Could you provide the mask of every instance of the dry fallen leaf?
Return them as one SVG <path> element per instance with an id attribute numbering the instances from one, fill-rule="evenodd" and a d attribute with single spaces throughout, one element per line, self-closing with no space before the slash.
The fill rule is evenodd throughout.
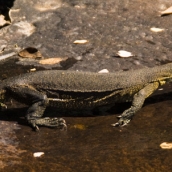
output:
<path id="1" fill-rule="evenodd" d="M 162 17 L 164 15 L 172 14 L 172 6 L 170 7 L 165 10 L 160 12 Z"/>
<path id="2" fill-rule="evenodd" d="M 98 72 L 99 73 L 108 73 L 110 72 L 106 69 L 103 69 Z"/>
<path id="3" fill-rule="evenodd" d="M 16 13 L 20 12 L 21 9 L 10 9 L 9 12 L 10 21 L 13 22 L 16 15 Z"/>
<path id="4" fill-rule="evenodd" d="M 26 48 L 19 52 L 19 56 L 26 58 L 38 58 L 42 57 L 42 56 L 39 50 L 33 47 L 30 47 Z"/>
<path id="5" fill-rule="evenodd" d="M 21 21 L 14 23 L 14 25 L 16 28 L 17 29 L 16 32 L 22 35 L 27 36 L 27 37 L 31 35 L 35 32 L 36 28 L 33 24 L 27 21 Z"/>
<path id="6" fill-rule="evenodd" d="M 77 44 L 84 44 L 88 42 L 88 40 L 76 40 L 72 43 Z"/>
<path id="7" fill-rule="evenodd" d="M 121 57 L 130 57 L 134 56 L 132 53 L 124 50 L 119 50 L 121 51 L 118 51 L 117 55 Z"/>
<path id="8" fill-rule="evenodd" d="M 42 64 L 46 64 L 50 65 L 59 63 L 59 62 L 69 59 L 67 57 L 63 58 L 59 57 L 55 58 L 51 58 L 42 60 L 39 60 L 39 63 Z"/>
<path id="9" fill-rule="evenodd" d="M 1 15 L 0 16 L 0 26 L 3 26 L 7 24 L 10 24 L 10 21 L 5 20 L 5 16 Z"/>
<path id="10" fill-rule="evenodd" d="M 45 154 L 43 153 L 45 152 L 37 152 L 33 153 L 33 156 L 36 157 L 40 157 Z"/>
<path id="11" fill-rule="evenodd" d="M 36 70 L 36 68 L 32 68 L 31 70 L 30 68 L 30 72 L 35 72 Z"/>
<path id="12" fill-rule="evenodd" d="M 151 27 L 153 28 L 149 29 L 154 32 L 161 32 L 165 30 L 161 28 L 159 28 Z"/>
<path id="13" fill-rule="evenodd" d="M 66 4 L 62 1 L 60 0 L 50 0 L 48 1 L 35 1 L 33 5 L 33 9 L 34 8 L 39 11 L 43 12 L 46 11 L 55 10 L 59 8 L 60 8 Z"/>
<path id="14" fill-rule="evenodd" d="M 160 144 L 160 147 L 163 149 L 172 149 L 172 143 L 164 142 Z"/>

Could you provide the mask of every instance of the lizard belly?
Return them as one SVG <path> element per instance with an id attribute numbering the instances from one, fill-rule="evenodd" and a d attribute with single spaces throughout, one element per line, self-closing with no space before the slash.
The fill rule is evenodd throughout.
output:
<path id="1" fill-rule="evenodd" d="M 112 100 L 107 99 L 107 97 L 109 94 L 109 92 L 58 92 L 58 96 L 56 93 L 56 95 L 54 94 L 48 95 L 49 105 L 50 106 L 65 109 L 76 109 L 91 108 L 99 106 L 108 104 L 113 103 Z"/>
<path id="2" fill-rule="evenodd" d="M 49 102 L 49 106 L 56 107 L 60 109 L 74 109 L 93 108 L 99 106 L 111 104 L 113 104 L 116 102 L 128 102 L 132 101 L 133 97 L 133 94 L 136 92 L 130 94 L 126 93 L 122 90 L 117 90 L 119 91 L 97 92 L 64 92 L 60 91 L 57 93 L 56 91 L 56 94 L 51 94 L 47 95 L 48 97 Z"/>

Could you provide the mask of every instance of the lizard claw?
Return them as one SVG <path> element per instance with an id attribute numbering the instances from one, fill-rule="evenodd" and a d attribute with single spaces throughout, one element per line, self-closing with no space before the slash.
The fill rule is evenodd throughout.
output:
<path id="1" fill-rule="evenodd" d="M 54 118 L 44 117 L 46 118 L 33 119 L 28 121 L 32 126 L 35 130 L 35 131 L 39 131 L 39 129 L 38 125 L 42 126 L 53 127 L 57 127 L 62 129 L 63 130 L 67 130 L 67 126 L 65 120 L 62 118 Z"/>
<path id="2" fill-rule="evenodd" d="M 60 119 L 57 118 L 55 119 L 58 119 L 59 125 L 59 126 L 63 127 L 60 129 L 64 130 L 68 130 L 67 129 L 66 121 L 62 118 L 59 118 Z"/>
<path id="3" fill-rule="evenodd" d="M 131 120 L 132 119 L 129 119 L 121 117 L 117 123 L 113 124 L 110 125 L 114 127 L 122 126 L 122 127 L 127 125 Z"/>
<path id="4" fill-rule="evenodd" d="M 36 124 L 34 129 L 36 130 L 34 131 L 39 131 L 39 128 Z"/>
<path id="5" fill-rule="evenodd" d="M 118 123 L 112 124 L 110 125 L 113 127 L 117 127 L 121 125 L 117 122 Z"/>

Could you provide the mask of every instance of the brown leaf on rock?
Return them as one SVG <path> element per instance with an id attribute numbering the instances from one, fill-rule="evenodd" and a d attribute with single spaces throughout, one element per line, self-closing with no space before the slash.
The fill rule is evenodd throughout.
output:
<path id="1" fill-rule="evenodd" d="M 160 144 L 160 147 L 163 149 L 172 149 L 172 143 L 164 142 Z"/>
<path id="2" fill-rule="evenodd" d="M 23 57 L 24 58 L 41 58 L 42 56 L 42 55 L 39 50 L 33 47 L 29 47 L 27 48 L 26 48 L 19 52 L 19 56 Z"/>
<path id="3" fill-rule="evenodd" d="M 34 154 L 33 152 L 33 157 L 40 157 L 45 154 L 43 153 L 45 152 L 35 152 Z"/>
<path id="4" fill-rule="evenodd" d="M 10 9 L 9 12 L 10 21 L 13 22 L 16 15 L 18 13 L 22 10 L 20 9 Z"/>
<path id="5" fill-rule="evenodd" d="M 36 70 L 36 68 L 33 68 L 29 70 L 31 72 L 35 72 Z"/>
<path id="6" fill-rule="evenodd" d="M 163 28 L 159 28 L 153 27 L 149 29 L 153 32 L 157 32 L 156 33 L 164 31 L 164 29 Z"/>
<path id="7" fill-rule="evenodd" d="M 34 33 L 36 29 L 36 28 L 33 24 L 28 21 L 21 21 L 17 22 L 13 24 L 16 28 L 16 32 L 21 35 L 23 35 L 27 37 L 28 37 Z"/>
<path id="8" fill-rule="evenodd" d="M 10 24 L 10 21 L 5 20 L 5 16 L 1 15 L 0 16 L 0 27 L 4 26 L 5 25 Z"/>
<path id="9" fill-rule="evenodd" d="M 98 72 L 99 73 L 108 73 L 110 72 L 106 69 L 103 69 Z"/>
<path id="10" fill-rule="evenodd" d="M 125 57 L 123 58 L 130 57 L 134 56 L 132 53 L 124 50 L 119 50 L 117 54 L 119 57 Z"/>
<path id="11" fill-rule="evenodd" d="M 165 15 L 172 14 L 172 6 L 167 9 L 163 11 L 161 11 L 161 16 Z"/>
<path id="12" fill-rule="evenodd" d="M 88 43 L 88 40 L 76 40 L 72 43 L 77 44 L 83 44 Z"/>
<path id="13" fill-rule="evenodd" d="M 67 57 L 63 58 L 59 57 L 55 58 L 50 58 L 42 60 L 39 60 L 40 65 L 41 64 L 45 64 L 50 65 L 60 63 L 62 61 L 64 61 L 68 59 Z"/>

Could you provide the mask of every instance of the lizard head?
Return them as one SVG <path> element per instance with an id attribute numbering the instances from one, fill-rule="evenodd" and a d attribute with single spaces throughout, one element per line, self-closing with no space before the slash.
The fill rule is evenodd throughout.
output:
<path id="1" fill-rule="evenodd" d="M 3 109 L 7 109 L 7 106 L 6 105 L 2 103 L 5 99 L 5 95 L 6 91 L 4 90 L 0 90 L 0 108 Z"/>

